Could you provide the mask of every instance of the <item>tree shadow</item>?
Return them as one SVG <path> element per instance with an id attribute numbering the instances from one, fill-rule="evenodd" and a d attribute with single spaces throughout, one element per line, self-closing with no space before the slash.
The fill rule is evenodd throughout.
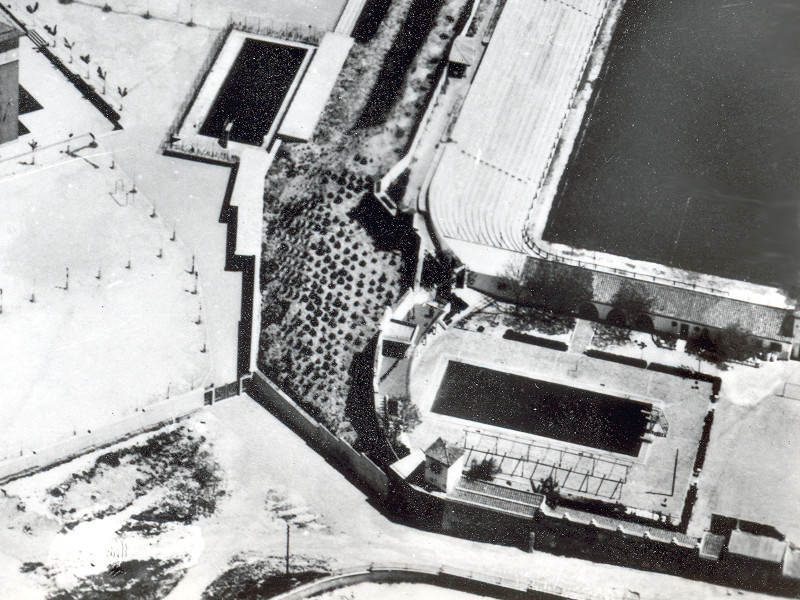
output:
<path id="1" fill-rule="evenodd" d="M 361 351 L 355 354 L 348 372 L 351 382 L 345 406 L 345 415 L 353 427 L 358 436 L 354 446 L 356 450 L 366 453 L 380 464 L 390 464 L 393 460 L 393 456 L 384 435 L 375 413 L 373 386 L 374 359 L 377 346 L 377 334 L 369 340 L 366 347 Z"/>

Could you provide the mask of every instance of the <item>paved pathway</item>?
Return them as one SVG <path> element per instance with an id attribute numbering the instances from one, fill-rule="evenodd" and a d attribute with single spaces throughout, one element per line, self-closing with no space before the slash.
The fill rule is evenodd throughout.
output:
<path id="1" fill-rule="evenodd" d="M 576 319 L 576 325 L 572 335 L 569 346 L 570 351 L 581 354 L 586 350 L 591 342 L 594 335 L 593 322 L 582 319 Z"/>

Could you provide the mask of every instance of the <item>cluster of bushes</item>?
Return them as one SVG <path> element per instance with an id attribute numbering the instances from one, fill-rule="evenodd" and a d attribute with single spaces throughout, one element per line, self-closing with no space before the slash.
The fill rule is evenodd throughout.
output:
<path id="1" fill-rule="evenodd" d="M 302 172 L 284 157 L 281 172 L 273 174 L 280 184 L 274 194 L 268 193 L 265 200 L 265 220 L 262 259 L 262 333 L 259 358 L 259 368 L 333 431 L 352 440 L 353 432 L 345 413 L 345 405 L 351 383 L 348 372 L 354 354 L 362 350 L 376 332 L 383 310 L 399 296 L 402 260 L 396 252 L 379 250 L 375 241 L 353 215 L 371 186 L 371 178 L 346 168 Z M 310 184 L 304 189 L 299 184 L 302 180 Z"/>
<path id="2" fill-rule="evenodd" d="M 757 357 L 762 353 L 762 346 L 760 342 L 752 337 L 750 333 L 737 323 L 720 330 L 712 337 L 707 330 L 697 337 L 687 341 L 686 351 L 712 363 L 720 364 L 728 361 L 745 362 Z"/>
<path id="3" fill-rule="evenodd" d="M 567 333 L 574 327 L 575 321 L 572 315 L 576 307 L 592 298 L 592 272 L 583 268 L 564 270 L 560 265 L 547 261 L 527 260 L 521 265 L 508 266 L 497 287 L 508 296 L 511 302 L 506 309 L 506 324 L 513 329 L 524 331 L 531 328 L 544 333 L 553 335 Z"/>

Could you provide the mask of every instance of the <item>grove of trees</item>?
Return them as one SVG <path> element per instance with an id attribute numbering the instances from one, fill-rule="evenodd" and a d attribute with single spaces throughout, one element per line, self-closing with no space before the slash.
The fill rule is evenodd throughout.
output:
<path id="1" fill-rule="evenodd" d="M 569 267 L 556 263 L 528 259 L 522 265 L 510 265 L 502 276 L 499 287 L 505 291 L 511 302 L 506 312 L 506 324 L 515 329 L 522 330 L 533 328 L 546 333 L 555 334 L 567 332 L 575 325 L 572 315 L 579 305 L 592 299 L 593 292 L 592 285 L 593 275 L 588 269 Z"/>

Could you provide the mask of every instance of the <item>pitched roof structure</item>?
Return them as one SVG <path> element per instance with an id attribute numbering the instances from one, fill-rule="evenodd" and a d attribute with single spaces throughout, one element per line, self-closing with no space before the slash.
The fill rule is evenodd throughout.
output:
<path id="1" fill-rule="evenodd" d="M 699 539 L 682 533 L 608 517 L 601 516 L 580 510 L 558 507 L 551 509 L 544 504 L 545 510 L 548 516 L 560 518 L 568 521 L 598 528 L 609 531 L 616 531 L 630 536 L 650 539 L 664 543 L 672 544 L 686 548 L 696 548 L 700 543 Z"/>
<path id="2" fill-rule="evenodd" d="M 465 453 L 465 449 L 460 447 L 448 444 L 440 436 L 425 452 L 426 456 L 446 466 L 451 466 Z"/>
<path id="3" fill-rule="evenodd" d="M 698 291 L 634 279 L 619 275 L 602 272 L 593 272 L 593 301 L 612 306 L 616 294 L 624 286 L 630 286 L 644 296 L 652 300 L 650 314 L 703 325 L 715 328 L 724 328 L 731 325 L 739 324 L 755 336 L 772 340 L 791 341 L 793 317 L 792 311 L 709 294 Z M 556 262 L 555 268 L 567 275 L 582 268 Z M 541 259 L 529 258 L 532 263 L 541 263 Z"/>
<path id="4" fill-rule="evenodd" d="M 463 476 L 450 497 L 456 500 L 531 519 L 544 501 L 544 495 L 507 487 L 483 481 L 471 480 Z"/>
<path id="5" fill-rule="evenodd" d="M 474 37 L 462 36 L 457 37 L 454 41 L 450 51 L 448 59 L 453 63 L 468 65 L 472 65 L 475 61 L 478 52 L 477 46 L 480 42 L 478 38 Z"/>
<path id="6" fill-rule="evenodd" d="M 733 530 L 728 545 L 728 551 L 729 553 L 779 564 L 782 564 L 787 545 L 786 543 L 773 538 L 749 533 L 739 530 Z"/>
<path id="7" fill-rule="evenodd" d="M 699 554 L 701 558 L 712 560 L 719 560 L 723 548 L 724 548 L 726 540 L 725 536 L 711 533 L 706 531 L 701 539 L 701 544 Z"/>

